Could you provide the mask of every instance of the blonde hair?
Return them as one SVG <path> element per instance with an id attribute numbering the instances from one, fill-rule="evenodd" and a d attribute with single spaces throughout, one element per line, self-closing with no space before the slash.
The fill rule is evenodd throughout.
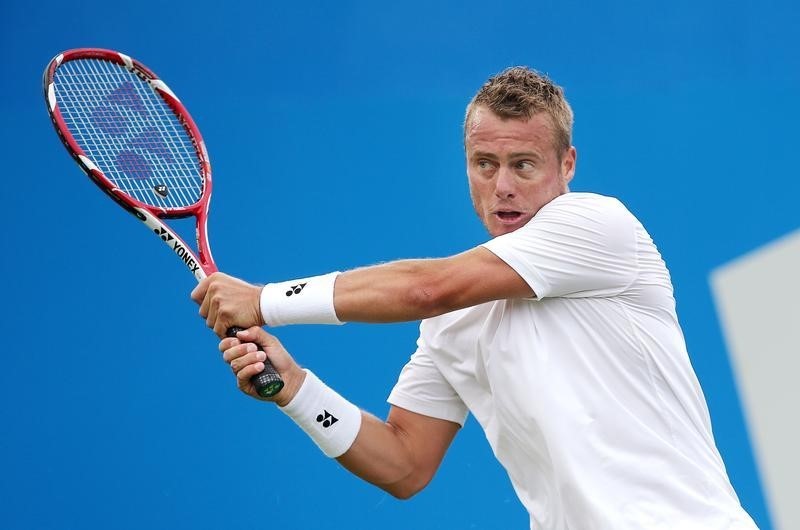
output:
<path id="1" fill-rule="evenodd" d="M 476 106 L 485 106 L 502 119 L 530 119 L 535 113 L 544 112 L 550 116 L 554 129 L 555 148 L 559 158 L 571 147 L 572 128 L 574 119 L 572 110 L 564 95 L 563 89 L 554 83 L 546 76 L 527 67 L 518 66 L 508 68 L 496 75 L 489 78 L 472 99 L 467 107 L 464 123 L 464 140 Z"/>

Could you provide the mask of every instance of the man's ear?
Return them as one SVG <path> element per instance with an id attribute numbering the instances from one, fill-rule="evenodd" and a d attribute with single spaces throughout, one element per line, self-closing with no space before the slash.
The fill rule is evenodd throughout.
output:
<path id="1" fill-rule="evenodd" d="M 571 146 L 562 157 L 561 164 L 561 173 L 565 186 L 568 186 L 574 175 L 576 167 L 577 155 L 577 151 L 575 147 Z"/>

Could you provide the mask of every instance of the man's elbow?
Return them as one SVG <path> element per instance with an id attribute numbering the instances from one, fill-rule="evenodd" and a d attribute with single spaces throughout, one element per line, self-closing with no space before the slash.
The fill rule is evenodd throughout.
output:
<path id="1" fill-rule="evenodd" d="M 410 489 L 389 487 L 385 487 L 384 490 L 395 498 L 399 500 L 408 500 L 422 489 Z"/>
<path id="2" fill-rule="evenodd" d="M 382 485 L 379 487 L 399 500 L 407 500 L 409 499 L 424 489 L 430 481 L 431 476 L 425 477 L 410 477 L 392 484 Z"/>
<path id="3" fill-rule="evenodd" d="M 414 308 L 414 312 L 420 315 L 424 318 L 434 317 L 460 308 L 458 302 L 457 293 L 454 293 L 449 290 L 446 281 L 429 280 L 420 282 L 408 291 L 408 303 Z"/>

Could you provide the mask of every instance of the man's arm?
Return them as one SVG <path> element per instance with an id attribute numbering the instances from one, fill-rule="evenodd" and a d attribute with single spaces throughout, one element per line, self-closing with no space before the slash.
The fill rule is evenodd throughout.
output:
<path id="1" fill-rule="evenodd" d="M 394 322 L 418 320 L 494 300 L 532 297 L 535 293 L 516 271 L 490 251 L 482 247 L 478 247 L 451 257 L 436 259 L 404 260 L 352 270 L 339 275 L 336 279 L 333 294 L 333 306 L 338 320 L 364 322 Z M 265 324 L 260 305 L 261 288 L 220 273 L 215 273 L 202 281 L 192 293 L 192 297 L 200 306 L 200 314 L 221 338 L 231 326 L 246 327 Z"/>
<path id="2" fill-rule="evenodd" d="M 379 487 L 397 498 L 406 499 L 423 489 L 431 480 L 460 427 L 457 423 L 422 415 L 397 407 L 391 407 L 386 423 L 363 411 L 361 428 L 352 447 L 337 459 L 340 464 L 357 476 Z"/>
<path id="3" fill-rule="evenodd" d="M 390 322 L 418 320 L 494 300 L 533 297 L 533 291 L 514 269 L 484 247 L 477 247 L 466 252 L 448 258 L 398 261 L 386 264 L 345 272 L 335 280 L 334 303 L 337 316 L 341 321 L 375 322 Z"/>
<path id="4" fill-rule="evenodd" d="M 379 487 L 396 497 L 405 499 L 410 497 L 426 486 L 436 472 L 446 451 L 460 427 L 457 423 L 417 414 L 398 407 L 392 407 L 386 422 L 362 411 L 360 428 L 351 446 L 337 458 L 340 464 L 357 476 Z M 243 392 L 257 399 L 276 402 L 281 408 L 290 405 L 305 382 L 306 374 L 294 361 L 275 337 L 257 327 L 238 333 L 237 338 L 225 338 L 220 343 L 224 361 L 229 363 L 237 378 L 237 384 Z M 263 370 L 266 355 L 287 384 L 274 398 L 265 399 L 259 396 L 252 387 L 249 378 Z M 254 343 L 261 345 L 263 351 L 256 351 Z"/>

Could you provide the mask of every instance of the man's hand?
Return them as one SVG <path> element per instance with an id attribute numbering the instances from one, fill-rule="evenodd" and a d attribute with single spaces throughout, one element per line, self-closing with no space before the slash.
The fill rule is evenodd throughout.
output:
<path id="1" fill-rule="evenodd" d="M 253 327 L 239 332 L 236 337 L 224 338 L 219 345 L 219 349 L 223 354 L 223 358 L 230 366 L 237 379 L 237 386 L 241 391 L 250 396 L 263 401 L 272 401 L 281 406 L 288 404 L 295 395 L 304 381 L 306 374 L 295 362 L 276 337 L 271 335 L 259 327 Z M 264 370 L 264 361 L 268 358 L 285 383 L 283 389 L 274 396 L 269 398 L 265 398 L 259 395 L 250 381 L 252 377 Z M 260 346 L 262 351 L 258 350 L 256 343 Z"/>
<path id="2" fill-rule="evenodd" d="M 208 326 L 221 338 L 226 336 L 226 330 L 234 326 L 245 328 L 264 325 L 263 319 L 260 308 L 260 298 L 261 288 L 230 276 L 217 272 L 201 281 L 191 294 L 191 298 L 200 305 L 199 314 L 205 318 Z"/>

